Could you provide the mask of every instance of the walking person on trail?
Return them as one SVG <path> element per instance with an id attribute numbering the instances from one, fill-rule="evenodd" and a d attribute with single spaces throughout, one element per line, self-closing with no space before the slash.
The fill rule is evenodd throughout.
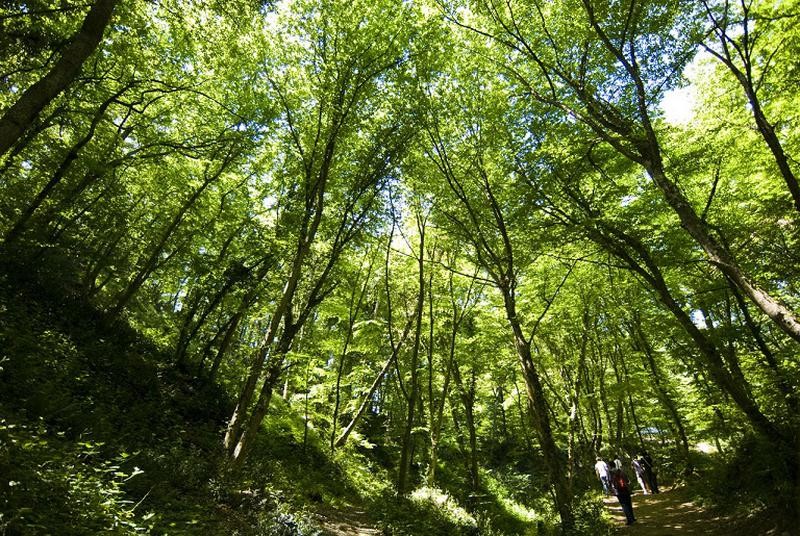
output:
<path id="1" fill-rule="evenodd" d="M 634 515 L 631 494 L 630 482 L 623 470 L 613 467 L 610 472 L 611 493 L 616 496 L 625 515 L 627 520 L 626 524 L 631 525 L 637 521 Z"/>
<path id="2" fill-rule="evenodd" d="M 608 496 L 610 492 L 610 470 L 609 465 L 600 457 L 596 458 L 595 470 L 602 484 L 605 495 Z"/>
<path id="3" fill-rule="evenodd" d="M 618 454 L 614 460 L 613 463 L 616 468 L 621 470 L 623 464 L 621 455 Z"/>
<path id="4" fill-rule="evenodd" d="M 635 474 L 640 487 L 645 495 L 650 494 L 650 490 L 649 485 L 647 482 L 645 469 L 643 460 L 639 459 L 633 459 L 631 465 Z"/>
<path id="5" fill-rule="evenodd" d="M 652 458 L 646 450 L 641 451 L 641 457 L 640 461 L 643 465 L 645 470 L 645 481 L 648 483 L 651 493 L 655 494 L 659 493 L 657 482 L 657 476 L 654 470 Z"/>

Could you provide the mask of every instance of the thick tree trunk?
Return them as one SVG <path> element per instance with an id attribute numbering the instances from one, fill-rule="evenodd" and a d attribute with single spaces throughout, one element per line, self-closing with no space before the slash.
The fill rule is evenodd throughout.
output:
<path id="1" fill-rule="evenodd" d="M 683 194 L 673 182 L 666 177 L 659 155 L 652 157 L 646 168 L 652 179 L 662 191 L 666 200 L 680 218 L 682 225 L 706 253 L 710 262 L 727 277 L 768 317 L 783 331 L 797 342 L 800 342 L 800 321 L 792 310 L 775 299 L 749 279 L 732 256 L 709 232 L 706 225 L 699 217 Z"/>
<path id="2" fill-rule="evenodd" d="M 79 73 L 84 62 L 96 49 L 101 41 L 105 29 L 110 21 L 113 11 L 119 0 L 97 0 L 87 14 L 81 27 L 64 50 L 60 58 L 46 75 L 27 89 L 21 96 L 4 114 L 0 120 L 0 156 L 4 155 L 32 124 L 44 108 L 69 86 Z"/>

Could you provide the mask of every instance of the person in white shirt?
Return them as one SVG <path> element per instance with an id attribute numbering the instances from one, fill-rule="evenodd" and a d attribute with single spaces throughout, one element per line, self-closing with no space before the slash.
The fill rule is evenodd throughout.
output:
<path id="1" fill-rule="evenodd" d="M 595 469 L 596 473 L 600 479 L 602 486 L 607 497 L 610 492 L 610 479 L 609 481 L 610 470 L 609 466 L 601 457 L 597 457 L 596 460 Z"/>

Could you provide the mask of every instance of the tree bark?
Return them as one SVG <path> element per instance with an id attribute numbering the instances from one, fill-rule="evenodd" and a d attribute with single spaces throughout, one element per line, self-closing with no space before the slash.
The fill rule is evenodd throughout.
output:
<path id="1" fill-rule="evenodd" d="M 354 326 L 358 317 L 359 309 L 361 308 L 370 278 L 372 274 L 372 260 L 371 258 L 363 285 L 358 285 L 361 274 L 361 268 L 360 268 L 350 296 L 349 305 L 347 330 L 340 354 L 335 385 L 335 396 L 330 439 L 329 443 L 331 452 L 334 452 L 336 445 L 336 438 L 341 400 L 341 383 L 349 348 L 353 335 Z"/>
<path id="2" fill-rule="evenodd" d="M 673 182 L 668 179 L 663 169 L 660 153 L 647 162 L 646 168 L 652 179 L 662 191 L 666 200 L 680 218 L 682 225 L 706 253 L 710 262 L 731 281 L 767 316 L 783 331 L 795 341 L 800 343 L 800 321 L 792 310 L 775 299 L 756 284 L 744 273 L 728 251 L 708 232 L 706 224 L 700 219 L 688 201 Z"/>
<path id="3" fill-rule="evenodd" d="M 478 469 L 477 442 L 477 433 L 474 412 L 475 391 L 474 370 L 469 387 L 465 386 L 458 362 L 453 361 L 452 369 L 453 377 L 460 400 L 464 408 L 464 413 L 468 434 L 469 450 L 467 462 L 467 466 L 471 489 L 474 493 L 480 491 L 480 481 Z"/>
<path id="4" fill-rule="evenodd" d="M 753 64 L 753 45 L 756 39 L 752 34 L 751 23 L 755 22 L 751 15 L 752 4 L 748 5 L 742 3 L 743 12 L 741 16 L 741 31 L 736 32 L 736 36 L 732 36 L 728 27 L 732 15 L 726 2 L 723 17 L 715 16 L 708 3 L 704 0 L 703 4 L 715 34 L 721 44 L 721 50 L 714 50 L 710 46 L 702 45 L 705 49 L 723 63 L 741 86 L 747 99 L 758 130 L 772 154 L 792 198 L 795 210 L 800 211 L 800 186 L 789 162 L 790 160 L 775 132 L 774 126 L 767 118 L 758 95 L 758 88 L 763 80 L 764 72 L 760 80 L 754 79 Z M 736 55 L 741 64 L 737 66 Z"/>
<path id="5" fill-rule="evenodd" d="M 402 440 L 401 454 L 398 472 L 397 490 L 399 495 L 403 495 L 407 492 L 411 461 L 411 452 L 413 437 L 412 433 L 414 424 L 418 394 L 418 373 L 417 369 L 420 351 L 423 310 L 425 295 L 425 274 L 424 270 L 425 246 L 425 224 L 421 215 L 417 213 L 417 227 L 420 235 L 419 240 L 419 251 L 417 260 L 418 268 L 418 291 L 415 312 L 415 328 L 413 345 L 411 349 L 410 372 L 410 377 L 407 402 L 408 402 L 407 412 Z"/>
<path id="6" fill-rule="evenodd" d="M 626 251 L 615 246 L 611 237 L 605 237 L 600 233 L 592 233 L 601 245 L 605 244 L 613 254 L 617 255 L 635 272 L 642 276 L 652 287 L 663 304 L 694 342 L 700 353 L 704 367 L 709 373 L 719 387 L 731 397 L 737 406 L 747 417 L 753 426 L 767 437 L 776 438 L 786 441 L 787 437 L 782 429 L 765 416 L 754 400 L 750 397 L 748 387 L 740 383 L 727 369 L 718 348 L 695 324 L 672 295 L 660 270 L 644 245 L 637 239 L 621 230 L 604 223 L 605 228 L 618 239 L 631 248 L 646 266 L 646 268 L 640 264 Z"/>
<path id="7" fill-rule="evenodd" d="M 42 110 L 70 85 L 79 73 L 83 64 L 96 49 L 111 18 L 113 11 L 119 0 L 97 0 L 91 7 L 84 20 L 81 27 L 64 50 L 60 58 L 46 75 L 27 89 L 15 103 L 0 117 L 0 157 L 6 153 L 11 147 L 31 126 Z"/>

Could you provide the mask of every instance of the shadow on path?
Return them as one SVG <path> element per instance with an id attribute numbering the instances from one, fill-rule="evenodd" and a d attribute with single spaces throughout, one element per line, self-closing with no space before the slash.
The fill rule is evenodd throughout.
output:
<path id="1" fill-rule="evenodd" d="M 606 497 L 604 502 L 615 523 L 621 526 L 616 533 L 634 536 L 698 535 L 725 536 L 741 534 L 731 519 L 714 515 L 693 502 L 683 490 L 668 489 L 657 495 L 643 495 L 639 490 L 633 494 L 634 514 L 638 522 L 626 527 L 624 514 L 615 497 Z"/>

